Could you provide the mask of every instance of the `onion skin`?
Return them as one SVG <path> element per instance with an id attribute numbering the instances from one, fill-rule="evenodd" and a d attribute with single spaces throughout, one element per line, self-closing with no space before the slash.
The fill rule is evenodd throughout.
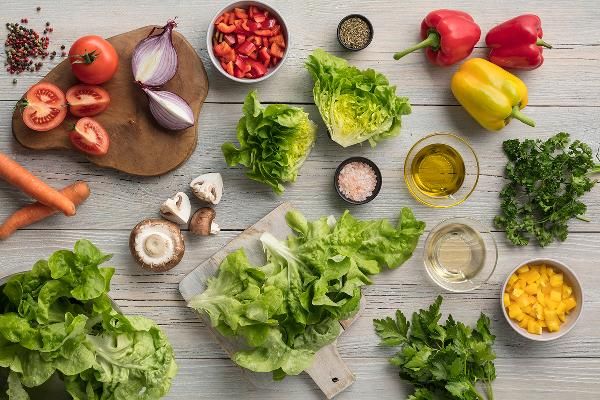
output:
<path id="1" fill-rule="evenodd" d="M 163 28 L 153 28 L 147 37 L 138 43 L 133 52 L 132 59 L 132 69 L 135 81 L 143 85 L 149 87 L 160 87 L 172 79 L 176 72 L 178 67 L 178 57 L 172 41 L 172 31 L 177 25 L 174 21 L 170 20 Z M 153 35 L 154 31 L 158 29 L 162 29 L 161 33 Z"/>
<path id="2" fill-rule="evenodd" d="M 181 97 L 173 93 L 166 91 L 157 91 L 143 86 L 142 88 L 148 97 L 150 110 L 156 121 L 160 125 L 164 128 L 174 131 L 182 130 L 193 126 L 195 122 L 193 112 L 188 103 Z"/>

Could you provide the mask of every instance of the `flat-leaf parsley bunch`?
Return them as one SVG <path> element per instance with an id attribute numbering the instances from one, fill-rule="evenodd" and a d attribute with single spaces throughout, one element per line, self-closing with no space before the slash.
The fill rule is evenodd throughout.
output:
<path id="1" fill-rule="evenodd" d="M 505 173 L 509 183 L 500 191 L 501 203 L 501 214 L 494 219 L 495 227 L 506 230 L 507 237 L 514 245 L 526 246 L 531 238 L 535 238 L 540 246 L 544 247 L 556 239 L 564 241 L 568 234 L 568 222 L 572 217 L 587 221 L 583 216 L 588 208 L 578 199 L 591 190 L 597 181 L 588 175 L 600 172 L 600 165 L 595 164 L 592 149 L 586 144 L 578 140 L 573 141 L 569 146 L 569 134 L 561 132 L 545 141 L 528 139 L 521 141 L 517 139 L 508 140 L 503 143 L 503 148 L 508 160 Z"/>

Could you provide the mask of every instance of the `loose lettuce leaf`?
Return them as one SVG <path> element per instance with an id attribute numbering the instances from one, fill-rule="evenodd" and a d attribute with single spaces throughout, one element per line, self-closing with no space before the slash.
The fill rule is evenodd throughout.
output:
<path id="1" fill-rule="evenodd" d="M 410 209 L 403 209 L 396 227 L 385 220 L 363 221 L 355 219 L 346 211 L 339 220 L 328 216 L 309 223 L 300 212 L 288 212 L 286 221 L 294 233 L 282 242 L 267 232 L 260 237 L 267 263 L 261 267 L 250 264 L 243 249 L 230 253 L 221 264 L 217 275 L 207 281 L 206 290 L 191 300 L 189 306 L 207 315 L 213 327 L 224 335 L 238 337 L 244 340 L 247 348 L 234 354 L 233 359 L 238 365 L 256 372 L 272 372 L 275 379 L 298 374 L 311 364 L 316 351 L 335 340 L 341 331 L 339 321 L 355 315 L 360 306 L 361 286 L 371 283 L 371 277 L 385 268 L 396 268 L 411 256 L 424 229 L 424 223 L 416 220 Z"/>
<path id="2" fill-rule="evenodd" d="M 67 391 L 76 399 L 86 400 L 97 399 L 158 399 L 166 394 L 177 369 L 172 348 L 163 332 L 151 321 L 142 317 L 126 317 L 115 311 L 108 295 L 114 268 L 99 267 L 112 256 L 104 254 L 89 241 L 81 240 L 75 244 L 74 251 L 60 250 L 51 255 L 48 260 L 38 261 L 31 270 L 14 276 L 0 289 L 0 374 L 6 375 L 10 381 L 5 390 L 10 399 L 26 399 L 23 387 L 35 387 L 41 385 L 57 372 L 65 381 Z"/>
<path id="3" fill-rule="evenodd" d="M 248 168 L 247 176 L 252 179 L 269 185 L 278 194 L 283 193 L 284 189 L 283 183 L 295 181 L 300 168 L 308 156 L 316 140 L 316 125 L 308 118 L 308 114 L 300 108 L 279 104 L 268 105 L 266 108 L 262 107 L 257 97 L 256 91 L 251 91 L 246 97 L 243 108 L 244 115 L 239 121 L 237 128 L 237 137 L 240 145 L 237 149 L 233 143 L 223 143 L 222 150 L 226 161 L 229 166 L 241 164 Z"/>
<path id="4" fill-rule="evenodd" d="M 396 86 L 390 86 L 386 76 L 371 69 L 362 70 L 348 64 L 346 60 L 331 55 L 321 49 L 317 49 L 309 56 L 306 66 L 314 81 L 313 96 L 317 106 L 333 140 L 341 145 L 346 147 L 366 141 L 373 147 L 381 140 L 399 135 L 401 125 L 401 116 L 410 114 L 411 108 L 407 98 L 396 96 Z"/>

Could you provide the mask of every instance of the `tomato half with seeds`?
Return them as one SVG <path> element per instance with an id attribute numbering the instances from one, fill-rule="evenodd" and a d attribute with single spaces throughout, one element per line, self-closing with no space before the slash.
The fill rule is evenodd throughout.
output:
<path id="1" fill-rule="evenodd" d="M 106 40 L 101 37 L 94 35 L 88 35 L 80 38 L 74 42 L 69 52 L 69 59 L 73 73 L 81 82 L 93 85 L 101 84 L 111 79 L 117 70 L 118 66 L 118 55 L 114 47 Z"/>
<path id="2" fill-rule="evenodd" d="M 55 128 L 64 121 L 67 111 L 65 96 L 61 89 L 51 83 L 41 82 L 31 87 L 26 94 L 24 99 L 19 102 L 18 106 L 22 111 L 22 115 L 23 121 L 30 129 L 41 132 L 48 131 Z"/>
<path id="3" fill-rule="evenodd" d="M 66 95 L 66 99 L 69 105 L 69 110 L 74 116 L 83 117 L 87 117 L 97 115 L 105 111 L 110 103 L 110 97 L 107 91 L 101 87 L 90 85 L 75 85 L 67 90 Z"/>
<path id="4" fill-rule="evenodd" d="M 69 135 L 72 145 L 79 150 L 87 154 L 99 156 L 107 154 L 110 144 L 110 139 L 105 129 L 95 120 L 91 118 L 85 117 L 78 120 L 73 130 Z"/>

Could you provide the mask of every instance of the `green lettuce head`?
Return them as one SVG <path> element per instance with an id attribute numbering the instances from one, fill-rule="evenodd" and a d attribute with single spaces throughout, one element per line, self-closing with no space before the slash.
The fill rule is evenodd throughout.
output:
<path id="1" fill-rule="evenodd" d="M 314 81 L 313 95 L 314 100 L 329 131 L 332 140 L 345 147 L 368 141 L 373 148 L 380 140 L 398 135 L 401 127 L 401 116 L 410 114 L 411 110 L 407 97 L 396 97 L 396 86 L 390 86 L 386 76 L 371 69 L 362 71 L 355 67 L 348 64 L 346 60 L 331 55 L 320 49 L 316 49 L 309 58 L 306 66 Z"/>
<path id="2" fill-rule="evenodd" d="M 237 137 L 241 147 L 237 148 L 231 143 L 223 143 L 222 150 L 226 161 L 229 166 L 241 164 L 248 168 L 247 176 L 252 179 L 266 184 L 272 187 L 277 194 L 281 194 L 284 190 L 283 183 L 295 181 L 300 168 L 308 156 L 316 140 L 316 125 L 308 118 L 308 114 L 299 108 L 281 104 L 274 104 L 266 107 L 262 107 L 257 97 L 256 91 L 251 91 L 246 97 L 243 108 L 244 115 L 239 121 L 237 128 Z"/>

